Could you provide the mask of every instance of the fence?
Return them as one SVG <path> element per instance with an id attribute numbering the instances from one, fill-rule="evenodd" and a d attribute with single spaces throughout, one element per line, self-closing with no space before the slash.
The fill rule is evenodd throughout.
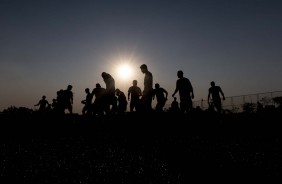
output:
<path id="1" fill-rule="evenodd" d="M 282 96 L 282 91 L 274 91 L 272 92 L 266 92 L 262 93 L 250 94 L 235 96 L 225 97 L 225 98 L 224 102 L 222 99 L 222 106 L 224 110 L 227 110 L 235 113 L 238 112 L 242 112 L 243 110 L 243 105 L 247 103 L 253 104 L 257 104 L 257 102 L 260 102 L 264 107 L 269 106 L 276 106 L 278 105 L 274 103 L 273 98 L 276 97 Z M 199 107 L 203 110 L 204 110 L 208 109 L 209 105 L 207 100 L 202 99 L 200 100 L 193 101 L 193 106 L 194 108 Z M 171 104 L 166 104 L 165 109 L 169 109 L 169 108 Z"/>

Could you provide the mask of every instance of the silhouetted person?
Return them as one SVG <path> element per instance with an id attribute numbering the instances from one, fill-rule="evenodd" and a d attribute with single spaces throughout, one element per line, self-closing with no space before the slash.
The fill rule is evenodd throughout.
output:
<path id="1" fill-rule="evenodd" d="M 51 109 L 52 107 L 52 112 L 56 114 L 60 113 L 59 112 L 58 103 L 56 98 L 53 98 L 52 100 Z"/>
<path id="2" fill-rule="evenodd" d="M 223 98 L 224 101 L 225 99 L 225 97 L 223 92 L 220 86 L 215 86 L 215 82 L 213 81 L 210 83 L 211 85 L 210 89 L 209 87 L 208 100 L 209 104 L 210 102 L 210 96 L 212 96 L 212 102 L 217 112 L 221 113 L 222 109 L 222 105 L 220 95 L 221 94 Z"/>
<path id="3" fill-rule="evenodd" d="M 153 91 L 153 99 L 154 99 L 156 95 L 157 102 L 156 107 L 156 111 L 161 112 L 163 111 L 163 108 L 167 100 L 168 93 L 163 87 L 162 89 L 158 83 L 155 84 L 155 89 Z"/>
<path id="4" fill-rule="evenodd" d="M 259 113 L 263 112 L 263 107 L 262 102 L 261 104 L 258 100 L 257 102 L 257 113 Z"/>
<path id="5" fill-rule="evenodd" d="M 56 98 L 55 97 L 54 99 L 53 97 L 51 106 L 54 111 L 54 108 L 56 108 L 57 102 Z"/>
<path id="6" fill-rule="evenodd" d="M 86 99 L 80 102 L 83 104 L 84 104 L 84 106 L 82 110 L 82 113 L 83 115 L 87 113 L 87 114 L 91 114 L 92 110 L 92 104 L 93 94 L 91 93 L 90 92 L 89 88 L 86 88 L 85 91 L 87 95 L 86 94 Z"/>
<path id="7" fill-rule="evenodd" d="M 180 111 L 179 104 L 177 100 L 177 97 L 174 97 L 174 100 L 171 104 L 170 111 L 172 112 L 176 112 Z"/>
<path id="8" fill-rule="evenodd" d="M 125 94 L 117 88 L 116 90 L 116 94 L 118 103 L 117 110 L 118 113 L 123 113 L 125 112 L 127 108 L 127 103 L 128 105 Z"/>
<path id="9" fill-rule="evenodd" d="M 191 111 L 192 109 L 192 100 L 194 97 L 194 95 L 193 88 L 189 79 L 184 77 L 183 75 L 183 71 L 179 70 L 177 73 L 178 78 L 179 78 L 176 83 L 176 88 L 173 94 L 172 93 L 172 98 L 179 90 L 180 104 L 180 109 L 184 114 L 185 112 L 187 113 Z"/>
<path id="10" fill-rule="evenodd" d="M 131 86 L 128 90 L 128 101 L 130 101 L 130 112 L 133 112 L 135 107 L 135 111 L 138 111 L 139 110 L 140 102 L 140 96 L 142 96 L 142 94 L 141 90 L 137 85 L 137 80 L 133 80 L 133 86 Z"/>
<path id="11" fill-rule="evenodd" d="M 212 101 L 208 101 L 208 111 L 211 112 L 215 112 L 215 110 L 214 103 Z"/>
<path id="12" fill-rule="evenodd" d="M 49 103 L 46 99 L 46 97 L 47 96 L 43 95 L 41 100 L 39 100 L 39 102 L 33 106 L 38 106 L 39 104 L 39 109 L 37 110 L 41 113 L 45 113 L 47 110 L 47 106 L 48 108 Z"/>
<path id="13" fill-rule="evenodd" d="M 71 91 L 72 89 L 72 85 L 68 85 L 66 90 L 63 91 L 63 96 L 64 110 L 66 109 L 68 110 L 71 115 L 72 113 L 73 106 L 72 108 L 73 100 L 73 92 Z"/>
<path id="14" fill-rule="evenodd" d="M 62 89 L 58 91 L 57 92 L 56 102 L 53 101 L 53 111 L 57 114 L 62 114 L 66 113 L 64 111 L 65 109 L 64 90 Z"/>
<path id="15" fill-rule="evenodd" d="M 57 101 L 54 97 L 52 100 L 52 104 L 51 105 L 52 109 L 55 109 L 57 104 Z"/>
<path id="16" fill-rule="evenodd" d="M 52 105 L 48 103 L 46 109 L 46 111 L 47 113 L 51 113 L 52 111 Z"/>
<path id="17" fill-rule="evenodd" d="M 117 99 L 115 95 L 115 81 L 113 77 L 109 74 L 103 71 L 101 75 L 106 85 L 106 105 L 107 103 L 106 109 L 106 113 L 112 113 L 116 112 L 117 106 Z M 110 106 L 110 105 L 112 105 L 111 109 Z"/>
<path id="18" fill-rule="evenodd" d="M 144 81 L 144 88 L 141 100 L 142 104 L 143 107 L 142 107 L 145 112 L 149 112 L 152 111 L 152 106 L 153 88 L 153 76 L 152 74 L 148 69 L 146 64 L 143 64 L 140 66 L 141 72 L 145 74 Z"/>
<path id="19" fill-rule="evenodd" d="M 94 102 L 92 106 L 92 111 L 93 109 L 94 114 L 103 115 L 105 110 L 106 104 L 106 99 L 107 101 L 105 94 L 106 96 L 106 89 L 101 87 L 102 86 L 98 83 L 97 83 L 95 88 L 93 89 L 92 94 L 95 97 Z"/>

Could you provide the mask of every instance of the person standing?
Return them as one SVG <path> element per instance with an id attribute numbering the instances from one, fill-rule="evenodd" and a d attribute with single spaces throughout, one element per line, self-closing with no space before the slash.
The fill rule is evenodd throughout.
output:
<path id="1" fill-rule="evenodd" d="M 72 89 L 72 85 L 68 85 L 66 90 L 63 91 L 63 96 L 64 106 L 64 110 L 67 109 L 68 109 L 69 113 L 72 114 L 73 112 L 72 113 L 73 107 L 72 108 L 73 102 L 73 92 L 71 91 Z"/>
<path id="2" fill-rule="evenodd" d="M 208 99 L 209 104 L 210 102 L 210 96 L 212 96 L 212 103 L 218 113 L 221 113 L 222 109 L 222 104 L 220 96 L 221 94 L 224 101 L 225 99 L 225 97 L 223 92 L 220 86 L 215 86 L 215 82 L 213 81 L 210 83 L 211 87 L 209 88 Z"/>
<path id="3" fill-rule="evenodd" d="M 145 74 L 144 81 L 144 88 L 141 100 L 144 112 L 148 112 L 152 111 L 152 106 L 153 88 L 153 77 L 152 73 L 148 70 L 148 68 L 146 64 L 142 64 L 140 67 L 142 73 Z"/>
<path id="4" fill-rule="evenodd" d="M 96 83 L 96 87 L 92 90 L 92 94 L 94 98 L 95 96 L 94 103 L 92 105 L 92 110 L 94 115 L 103 115 L 106 110 L 106 99 L 107 101 L 106 96 L 106 89 L 101 87 L 102 86 L 98 83 Z"/>
<path id="5" fill-rule="evenodd" d="M 180 109 L 182 112 L 187 114 L 188 113 L 192 110 L 192 99 L 194 99 L 194 95 L 193 88 L 189 79 L 183 76 L 183 71 L 181 70 L 180 69 L 177 73 L 178 78 L 179 78 L 176 83 L 176 88 L 173 94 L 172 95 L 173 98 L 177 92 L 179 92 L 180 102 Z"/>
<path id="6" fill-rule="evenodd" d="M 141 90 L 137 85 L 137 80 L 133 80 L 133 86 L 131 86 L 128 90 L 128 101 L 130 101 L 130 112 L 133 112 L 135 107 L 135 111 L 138 111 L 139 110 L 140 102 L 140 96 L 142 96 L 142 94 Z"/>
<path id="7" fill-rule="evenodd" d="M 41 100 L 39 100 L 39 102 L 33 106 L 38 106 L 39 104 L 39 109 L 37 110 L 41 113 L 45 113 L 47 111 L 47 107 L 49 104 L 50 103 L 46 100 L 46 96 L 44 95 L 43 95 Z"/>

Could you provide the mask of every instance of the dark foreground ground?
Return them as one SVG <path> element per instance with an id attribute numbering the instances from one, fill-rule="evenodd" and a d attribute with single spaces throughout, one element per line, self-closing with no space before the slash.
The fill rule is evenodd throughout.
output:
<path id="1" fill-rule="evenodd" d="M 132 114 L 98 117 L 87 117 L 76 115 L 66 115 L 62 117 L 31 115 L 15 115 L 1 116 L 0 168 L 1 178 L 12 183 L 36 183 L 40 184 L 73 183 L 81 184 L 86 183 L 128 183 L 132 184 L 163 183 L 185 183 L 196 179 L 197 181 L 214 179 L 218 180 L 223 179 L 228 183 L 236 178 L 244 182 L 246 178 L 255 179 L 264 177 L 273 178 L 282 176 L 282 144 L 281 113 L 252 114 L 240 114 L 218 115 L 203 113 L 198 113 L 188 116 L 165 113 L 161 114 Z"/>

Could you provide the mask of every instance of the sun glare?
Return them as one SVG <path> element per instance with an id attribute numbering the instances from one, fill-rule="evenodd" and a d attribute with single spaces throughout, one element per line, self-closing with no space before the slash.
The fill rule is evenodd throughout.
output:
<path id="1" fill-rule="evenodd" d="M 132 74 L 132 69 L 129 65 L 125 64 L 120 65 L 117 69 L 117 72 L 119 77 L 124 80 L 127 79 L 131 78 Z"/>

